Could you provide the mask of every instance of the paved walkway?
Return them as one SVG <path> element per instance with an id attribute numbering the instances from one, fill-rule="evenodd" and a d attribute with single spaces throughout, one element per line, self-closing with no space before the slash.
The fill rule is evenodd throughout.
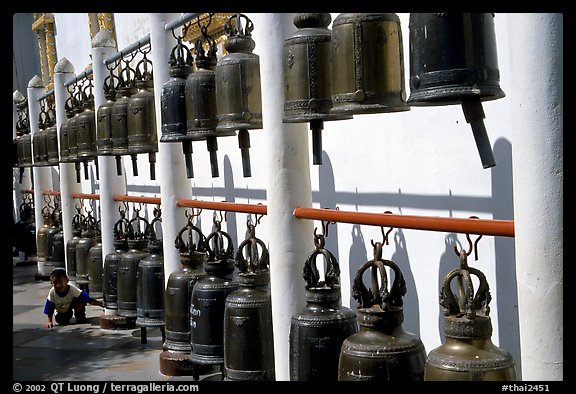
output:
<path id="1" fill-rule="evenodd" d="M 141 344 L 141 328 L 122 330 L 106 330 L 100 328 L 100 317 L 104 312 L 104 308 L 88 305 L 87 310 L 88 323 L 58 326 L 50 330 L 43 329 L 42 325 L 46 320 L 43 310 L 46 297 L 50 288 L 50 282 L 37 277 L 37 264 L 33 262 L 24 264 L 13 258 L 13 379 L 18 382 L 31 381 L 195 381 L 191 376 L 166 376 L 159 372 L 159 356 L 162 351 L 162 336 L 159 328 L 147 328 L 145 344 Z M 201 381 L 207 376 L 200 376 Z"/>

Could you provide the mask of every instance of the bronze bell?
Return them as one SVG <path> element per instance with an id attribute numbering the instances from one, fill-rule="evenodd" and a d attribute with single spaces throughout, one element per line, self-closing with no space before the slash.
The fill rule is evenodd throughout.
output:
<path id="1" fill-rule="evenodd" d="M 132 159 L 133 175 L 138 176 L 137 159 L 137 155 L 143 153 L 148 153 L 150 166 L 150 179 L 155 180 L 155 171 L 156 153 L 158 150 L 158 142 L 156 128 L 156 121 L 154 91 L 153 86 L 152 63 L 146 56 L 149 51 L 142 51 L 143 57 L 136 66 L 136 86 L 138 91 L 129 98 L 127 110 L 128 142 L 128 152 Z"/>
<path id="2" fill-rule="evenodd" d="M 332 70 L 332 91 L 333 107 L 330 113 L 352 114 L 368 114 L 373 113 L 406 111 L 410 109 L 406 102 L 402 35 L 399 17 L 393 13 L 342 13 L 334 20 L 332 26 L 333 65 Z"/>
<path id="3" fill-rule="evenodd" d="M 88 211 L 88 215 L 85 217 L 82 229 L 81 237 L 76 246 L 76 282 L 79 288 L 88 292 L 89 292 L 89 274 L 88 270 L 89 264 L 89 251 L 95 243 L 95 235 L 97 223 L 96 219 L 92 216 L 91 211 Z"/>
<path id="4" fill-rule="evenodd" d="M 225 301 L 224 320 L 224 381 L 275 381 L 273 331 L 270 290 L 269 285 L 269 254 L 264 242 L 255 236 L 255 225 L 248 223 L 249 235 L 238 247 L 235 258 L 238 275 L 239 288 L 228 295 Z M 243 257 L 245 247 L 248 258 Z"/>
<path id="5" fill-rule="evenodd" d="M 29 256 L 36 255 L 37 248 L 36 247 L 36 231 L 33 204 L 29 194 L 23 194 L 22 197 L 23 202 L 19 205 L 19 221 L 14 225 L 15 243 L 16 249 L 20 252 L 24 253 L 24 261 L 28 261 Z"/>
<path id="6" fill-rule="evenodd" d="M 48 159 L 47 152 L 47 136 L 46 129 L 49 125 L 49 119 L 48 110 L 44 99 L 40 103 L 40 110 L 38 122 L 38 129 L 32 137 L 32 146 L 34 158 L 33 167 L 43 167 L 48 165 L 47 160 Z"/>
<path id="7" fill-rule="evenodd" d="M 191 51 L 186 46 L 182 44 L 182 37 L 176 37 L 172 29 L 172 33 L 177 40 L 177 45 L 172 49 L 169 60 L 170 67 L 169 80 L 163 84 L 161 98 L 162 135 L 159 142 L 181 142 L 186 164 L 187 178 L 193 178 L 194 174 L 192 160 L 191 161 L 192 145 L 191 140 L 186 138 L 187 131 L 186 110 L 185 90 L 187 77 L 193 70 L 193 59 Z"/>
<path id="8" fill-rule="evenodd" d="M 199 279 L 207 274 L 204 269 L 204 263 L 206 259 L 206 238 L 202 233 L 201 229 L 192 224 L 193 215 L 188 215 L 187 225 L 180 230 L 175 240 L 175 246 L 179 250 L 181 269 L 170 273 L 165 290 L 165 340 L 163 346 L 163 351 L 160 355 L 160 373 L 170 376 L 184 375 L 188 376 L 194 374 L 194 366 L 190 360 L 190 305 L 193 288 Z M 187 239 L 182 238 L 185 232 Z"/>
<path id="9" fill-rule="evenodd" d="M 57 202 L 48 216 L 48 223 L 49 225 L 45 233 L 45 255 L 44 268 L 45 272 L 50 273 L 53 269 L 53 244 L 55 235 L 61 231 L 58 220 L 58 205 Z"/>
<path id="10" fill-rule="evenodd" d="M 56 268 L 66 269 L 65 264 L 65 253 L 64 234 L 62 225 L 61 210 L 59 211 L 58 228 L 58 232 L 54 235 L 52 243 L 52 259 L 53 267 Z"/>
<path id="11" fill-rule="evenodd" d="M 491 340 L 492 330 L 491 320 L 489 316 L 491 297 L 488 284 L 484 274 L 480 270 L 467 266 L 467 252 L 463 250 L 459 253 L 460 259 L 460 267 L 450 271 L 446 276 L 440 294 L 440 303 L 444 309 L 445 335 L 445 342 L 440 346 L 429 353 L 425 368 L 424 381 L 516 381 L 515 363 L 510 354 L 494 345 Z M 460 297 L 454 295 L 451 284 L 455 279 Z M 476 276 L 478 287 L 475 293 L 472 276 Z"/>
<path id="12" fill-rule="evenodd" d="M 348 308 L 341 305 L 341 296 L 339 279 L 340 271 L 337 259 L 329 250 L 325 249 L 325 240 L 324 235 L 314 235 L 315 248 L 304 263 L 303 276 L 306 283 L 306 305 L 302 310 L 292 316 L 289 336 L 290 348 L 289 362 L 290 366 L 290 381 L 338 381 L 338 366 L 341 347 L 344 340 L 358 331 L 358 324 L 355 312 Z M 323 257 L 325 263 L 324 280 L 321 279 L 317 266 L 317 260 L 319 256 Z"/>
<path id="13" fill-rule="evenodd" d="M 81 86 L 76 82 L 74 85 L 74 90 L 72 103 L 74 103 L 72 107 L 74 114 L 68 121 L 68 162 L 74 163 L 76 174 L 76 179 L 77 183 L 80 183 L 80 164 L 82 159 L 78 157 L 78 135 L 80 114 L 83 110 L 83 101 L 85 98 Z"/>
<path id="14" fill-rule="evenodd" d="M 148 234 L 149 224 L 146 218 L 140 216 L 139 212 L 140 208 L 134 208 L 135 216 L 128 221 L 128 238 L 127 236 L 128 251 L 122 254 L 118 263 L 117 272 L 117 295 L 118 315 L 126 318 L 130 325 L 134 325 L 137 317 L 137 279 L 138 267 L 141 260 L 149 256 L 148 249 Z"/>
<path id="15" fill-rule="evenodd" d="M 94 161 L 96 170 L 96 177 L 99 178 L 98 173 L 98 162 L 96 158 L 97 153 L 96 146 L 96 118 L 94 110 L 94 97 L 92 93 L 92 79 L 87 79 L 88 82 L 86 87 L 82 90 L 82 111 L 79 115 L 76 125 L 78 150 L 78 159 L 82 161 L 84 165 L 84 171 L 85 179 L 89 179 L 88 172 L 88 163 L 91 159 Z"/>
<path id="16" fill-rule="evenodd" d="M 494 25 L 494 13 L 452 13 L 410 13 L 410 84 L 411 94 L 407 101 L 412 106 L 435 106 L 461 104 L 466 121 L 470 123 L 483 166 L 489 168 L 496 165 L 487 133 L 483 122 L 484 114 L 481 102 L 498 99 L 505 96 L 499 85 L 499 74 Z"/>
<path id="17" fill-rule="evenodd" d="M 71 89 L 73 89 L 73 85 L 69 85 L 67 88 L 70 94 L 70 96 L 66 99 L 65 104 L 65 118 L 61 123 L 59 132 L 60 134 L 59 145 L 60 163 L 67 163 L 71 162 L 69 158 L 69 124 L 70 120 L 75 114 L 73 106 L 74 98 Z"/>
<path id="18" fill-rule="evenodd" d="M 90 295 L 93 298 L 103 298 L 103 266 L 102 245 L 102 241 L 100 225 L 100 220 L 98 220 L 95 230 L 94 239 L 94 245 L 89 249 L 88 256 L 88 275 Z"/>
<path id="19" fill-rule="evenodd" d="M 55 111 L 53 105 L 49 105 L 48 111 L 48 115 L 49 121 L 46 130 L 46 139 L 47 161 L 48 166 L 58 166 L 59 162 L 58 135 L 58 130 L 56 124 L 56 116 Z"/>
<path id="20" fill-rule="evenodd" d="M 134 78 L 135 70 L 130 67 L 129 61 L 125 61 L 124 66 L 121 71 L 119 77 L 119 88 L 116 94 L 116 100 L 112 107 L 111 114 L 112 112 L 111 130 L 112 150 L 116 160 L 117 175 L 122 175 L 122 164 L 121 155 L 128 155 L 128 103 L 131 96 L 136 93 L 135 81 Z"/>
<path id="21" fill-rule="evenodd" d="M 106 309 L 117 311 L 118 307 L 117 302 L 117 267 L 123 253 L 127 252 L 128 248 L 128 244 L 127 242 L 129 221 L 125 218 L 126 210 L 122 210 L 119 206 L 120 218 L 115 224 L 113 232 L 114 236 L 114 243 L 115 251 L 107 254 L 104 261 L 103 298 Z"/>
<path id="22" fill-rule="evenodd" d="M 224 318 L 225 300 L 230 293 L 238 289 L 239 285 L 233 278 L 235 264 L 233 240 L 227 232 L 221 230 L 221 221 L 214 217 L 215 230 L 206 237 L 207 259 L 204 266 L 207 275 L 198 280 L 192 291 L 190 310 L 190 334 L 191 348 L 190 359 L 194 364 L 207 365 L 218 365 L 223 366 L 224 358 Z M 195 374 L 194 378 L 198 381 L 199 375 Z"/>
<path id="23" fill-rule="evenodd" d="M 327 13 L 299 13 L 294 18 L 294 24 L 298 29 L 293 35 L 284 41 L 284 69 L 285 87 L 284 122 L 291 123 L 309 122 L 312 133 L 313 153 L 313 164 L 322 164 L 322 130 L 324 121 L 335 120 L 352 119 L 351 115 L 329 113 L 333 105 L 332 98 L 332 54 L 331 31 L 327 28 L 331 21 L 331 15 Z"/>
<path id="24" fill-rule="evenodd" d="M 116 93 L 118 89 L 119 79 L 108 66 L 110 72 L 109 76 L 105 78 L 103 85 L 104 94 L 106 101 L 98 107 L 96 114 L 96 147 L 97 155 L 102 156 L 108 156 L 113 155 L 112 138 L 112 108 L 115 102 Z"/>
<path id="25" fill-rule="evenodd" d="M 215 70 L 218 126 L 216 131 L 224 131 L 239 130 L 238 139 L 241 152 L 244 177 L 251 177 L 251 171 L 249 151 L 250 143 L 249 129 L 262 129 L 262 107 L 260 69 L 259 56 L 252 53 L 255 43 L 251 36 L 254 27 L 252 21 L 243 14 L 238 14 L 229 18 L 225 25 L 227 36 L 224 46 L 228 53 L 218 61 Z M 242 17 L 246 21 L 242 27 Z"/>
<path id="26" fill-rule="evenodd" d="M 18 166 L 20 167 L 19 176 L 19 183 L 22 183 L 24 171 L 25 168 L 32 166 L 32 154 L 31 137 L 28 116 L 28 104 L 27 99 L 21 96 L 21 100 L 16 103 L 18 121 L 16 123 L 17 140 L 17 146 Z"/>
<path id="27" fill-rule="evenodd" d="M 185 96 L 187 127 L 188 132 L 186 138 L 195 141 L 206 140 L 210 158 L 212 177 L 218 177 L 219 173 L 216 153 L 218 149 L 217 137 L 230 136 L 236 136 L 235 130 L 216 131 L 218 123 L 217 112 L 215 69 L 217 62 L 217 50 L 215 40 L 207 34 L 207 26 L 202 27 L 203 34 L 195 43 L 194 47 L 196 71 L 188 75 L 185 87 Z M 205 43 L 209 47 L 207 52 L 204 48 Z"/>
<path id="28" fill-rule="evenodd" d="M 66 246 L 66 261 L 67 273 L 71 281 L 76 281 L 76 273 L 77 269 L 76 258 L 76 249 L 78 242 L 81 238 L 85 218 L 82 213 L 82 205 L 78 203 L 75 207 L 77 211 L 72 220 L 72 233 L 73 237 L 67 241 Z"/>
<path id="29" fill-rule="evenodd" d="M 141 327 L 141 343 L 146 343 L 146 327 L 159 327 L 164 334 L 165 317 L 164 308 L 164 260 L 162 254 L 162 239 L 157 239 L 156 224 L 162 224 L 160 207 L 154 207 L 154 217 L 149 224 L 148 237 L 149 235 L 148 247 L 149 255 L 140 260 L 137 270 L 137 276 L 136 287 L 137 299 L 136 310 L 137 314 L 136 325 Z"/>
<path id="30" fill-rule="evenodd" d="M 37 254 L 36 252 L 37 261 L 43 264 L 45 263 L 47 254 L 46 245 L 46 235 L 47 231 L 50 226 L 50 214 L 48 205 L 45 205 L 42 209 L 42 226 L 36 233 Z"/>
<path id="31" fill-rule="evenodd" d="M 423 381 L 426 358 L 426 351 L 420 339 L 402 328 L 403 316 L 403 297 L 406 292 L 405 280 L 399 268 L 394 262 L 382 259 L 382 243 L 378 242 L 374 245 L 374 259 L 363 264 L 357 272 L 353 284 L 353 296 L 358 302 L 358 321 L 361 329 L 343 342 L 340 354 L 338 380 L 345 381 Z M 372 288 L 368 290 L 363 282 L 363 273 L 370 268 Z M 386 271 L 387 266 L 394 272 L 394 281 L 388 290 L 389 279 Z"/>

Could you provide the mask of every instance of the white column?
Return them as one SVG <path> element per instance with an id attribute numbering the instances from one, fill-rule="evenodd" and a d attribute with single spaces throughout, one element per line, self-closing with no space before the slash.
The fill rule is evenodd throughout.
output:
<path id="1" fill-rule="evenodd" d="M 51 167 L 38 167 L 34 166 L 32 170 L 34 193 L 35 223 L 37 232 L 43 225 L 42 209 L 47 205 L 44 200 L 43 190 L 52 190 L 52 186 Z M 44 84 L 39 76 L 35 75 L 29 82 L 27 90 L 29 113 L 29 120 L 32 139 L 33 141 L 35 135 L 39 130 L 38 122 L 40 111 L 40 105 L 38 101 L 39 97 L 46 93 Z M 45 261 L 37 261 L 38 271 L 38 275 L 43 276 L 47 276 L 51 272 L 45 272 L 44 265 Z M 34 143 L 32 142 L 32 152 L 34 151 Z M 33 162 L 34 164 L 34 154 L 32 153 Z"/>
<path id="2" fill-rule="evenodd" d="M 303 265 L 313 247 L 313 221 L 295 219 L 292 211 L 297 207 L 312 207 L 312 201 L 308 139 L 308 124 L 291 124 L 283 123 L 284 91 L 283 60 L 283 50 L 284 40 L 294 33 L 296 29 L 293 24 L 293 14 L 283 13 L 255 13 L 248 15 L 254 24 L 253 38 L 256 43 L 255 51 L 260 57 L 263 118 L 263 131 L 267 136 L 267 150 L 269 154 L 266 160 L 269 175 L 267 189 L 267 216 L 270 223 L 269 232 L 270 274 L 275 360 L 276 381 L 290 381 L 289 368 L 289 336 L 291 317 L 305 305 L 302 274 Z"/>
<path id="3" fill-rule="evenodd" d="M 113 195 L 126 195 L 126 186 L 124 176 L 117 175 L 115 157 L 98 155 L 99 183 L 99 198 L 101 223 L 102 255 L 102 263 L 104 264 L 106 255 L 115 251 L 114 242 L 114 236 L 113 232 L 115 223 L 120 219 L 118 207 L 122 206 L 122 202 L 114 202 Z M 94 37 L 92 41 L 92 53 L 94 109 L 97 113 L 99 107 L 107 101 L 103 89 L 105 79 L 109 76 L 109 72 L 103 61 L 117 52 L 116 47 L 116 42 L 110 33 L 105 29 L 101 29 Z"/>
<path id="4" fill-rule="evenodd" d="M 192 199 L 192 191 L 186 175 L 184 158 L 181 143 L 166 143 L 158 142 L 159 146 L 157 159 L 161 197 L 163 245 L 164 275 L 166 285 L 171 273 L 180 269 L 180 255 L 174 244 L 178 231 L 187 224 L 184 214 L 184 209 L 176 206 L 176 199 Z M 159 141 L 161 136 L 162 125 L 161 110 L 161 101 L 162 87 L 169 78 L 169 59 L 171 51 L 176 42 L 170 31 L 165 31 L 165 24 L 179 17 L 180 13 L 150 13 L 151 31 L 150 35 L 151 47 L 151 59 L 153 64 L 156 119 L 156 125 Z"/>
<path id="5" fill-rule="evenodd" d="M 60 177 L 60 182 L 61 204 L 64 238 L 64 245 L 73 237 L 72 230 L 72 221 L 77 212 L 75 206 L 77 201 L 72 198 L 72 193 L 81 193 L 81 184 L 76 182 L 76 177 L 75 168 L 73 163 L 59 163 Z M 58 142 L 60 147 L 60 129 L 62 124 L 66 118 L 65 107 L 66 100 L 71 96 L 64 84 L 68 81 L 75 77 L 74 68 L 70 61 L 66 58 L 61 58 L 55 66 L 54 71 L 54 89 Z M 65 259 L 67 271 L 68 255 Z M 67 247 L 64 254 L 68 253 Z"/>
<path id="6" fill-rule="evenodd" d="M 521 352 L 521 371 L 523 380 L 563 380 L 563 16 L 559 14 L 535 14 L 519 13 L 508 16 L 510 37 L 512 37 L 510 68 L 513 72 L 509 99 L 514 108 L 512 112 L 514 213 Z"/>

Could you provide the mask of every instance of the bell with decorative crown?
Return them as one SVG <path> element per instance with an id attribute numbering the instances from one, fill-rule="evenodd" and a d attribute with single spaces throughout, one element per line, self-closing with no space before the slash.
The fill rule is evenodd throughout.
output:
<path id="1" fill-rule="evenodd" d="M 492 329 L 489 305 L 491 298 L 487 281 L 484 274 L 480 270 L 467 266 L 467 252 L 463 250 L 460 253 L 460 267 L 449 272 L 445 277 L 440 294 L 440 302 L 444 310 L 444 322 L 445 342 L 439 347 L 431 351 L 428 356 L 425 369 L 424 380 L 431 381 L 516 381 L 515 363 L 509 353 L 495 346 L 491 341 Z M 460 298 L 454 295 L 451 285 L 455 280 Z M 474 288 L 474 283 L 478 283 L 477 291 Z"/>
<path id="2" fill-rule="evenodd" d="M 344 340 L 358 331 L 358 324 L 356 314 L 351 309 L 341 305 L 341 296 L 339 279 L 340 271 L 338 262 L 333 254 L 324 247 L 325 241 L 324 235 L 315 235 L 314 242 L 316 247 L 304 263 L 303 276 L 306 283 L 306 305 L 302 310 L 292 316 L 289 336 L 290 348 L 289 362 L 290 366 L 290 381 L 338 381 L 338 365 L 341 346 Z M 323 258 L 325 265 L 323 281 L 317 267 L 317 257 Z"/>
<path id="3" fill-rule="evenodd" d="M 216 85 L 218 131 L 239 130 L 238 139 L 241 152 L 244 177 L 251 177 L 251 169 L 249 152 L 250 144 L 249 129 L 262 129 L 262 106 L 259 56 L 251 52 L 255 47 L 255 43 L 251 36 L 253 25 L 252 21 L 243 14 L 238 14 L 229 18 L 225 25 L 225 29 L 227 33 L 227 39 L 224 44 L 227 54 L 218 61 L 215 71 Z M 245 22 L 242 26 L 242 18 Z"/>
<path id="4" fill-rule="evenodd" d="M 131 156 L 134 177 L 138 175 L 137 160 L 137 154 L 148 153 L 150 168 L 150 179 L 155 180 L 155 172 L 156 152 L 158 152 L 158 141 L 156 127 L 156 117 L 152 68 L 152 62 L 146 57 L 147 51 L 142 51 L 143 57 L 136 66 L 136 86 L 138 91 L 129 98 L 127 109 L 128 145 L 128 152 Z"/>
<path id="5" fill-rule="evenodd" d="M 406 284 L 400 268 L 392 261 L 382 259 L 382 243 L 378 242 L 374 245 L 374 259 L 363 264 L 357 272 L 353 284 L 353 296 L 358 302 L 358 321 L 361 329 L 343 342 L 340 354 L 338 380 L 343 381 L 387 381 L 391 382 L 408 381 L 423 381 L 426 358 L 426 352 L 422 341 L 415 335 L 404 330 L 402 324 L 404 319 L 403 298 L 406 292 Z M 363 281 L 363 274 L 370 269 L 371 279 L 371 289 L 367 288 Z M 389 290 L 388 268 L 394 273 L 394 280 Z"/>
<path id="6" fill-rule="evenodd" d="M 410 95 L 407 101 L 411 106 L 439 106 L 457 104 L 461 104 L 466 121 L 470 123 L 483 166 L 489 168 L 496 165 L 488 136 L 483 121 L 485 117 L 481 102 L 498 99 L 506 96 L 499 85 L 500 76 L 498 66 L 494 22 L 494 14 L 490 13 L 410 13 Z"/>
<path id="7" fill-rule="evenodd" d="M 218 177 L 219 173 L 217 157 L 216 153 L 218 149 L 217 137 L 230 136 L 236 136 L 235 130 L 216 131 L 218 123 L 217 111 L 215 68 L 217 63 L 217 50 L 215 40 L 207 34 L 207 26 L 202 26 L 202 35 L 196 42 L 194 47 L 196 71 L 188 75 L 185 87 L 185 96 L 187 127 L 186 139 L 197 141 L 205 140 L 209 151 L 212 177 Z M 204 50 L 204 44 L 208 45 L 208 50 Z"/>
<path id="8" fill-rule="evenodd" d="M 118 88 L 119 78 L 113 74 L 113 69 L 109 68 L 110 72 L 109 76 L 105 78 L 103 86 L 104 94 L 106 101 L 98 107 L 96 114 L 96 149 L 98 156 L 108 156 L 113 155 L 112 142 L 112 108 L 115 102 L 116 94 Z"/>
<path id="9" fill-rule="evenodd" d="M 49 120 L 48 110 L 46 106 L 45 100 L 42 100 L 40 104 L 41 109 L 39 114 L 38 123 L 38 130 L 33 134 L 32 139 L 32 147 L 34 158 L 33 167 L 43 167 L 48 165 L 47 158 L 48 160 L 47 149 L 47 134 L 46 130 L 49 125 L 50 118 Z"/>
<path id="10" fill-rule="evenodd" d="M 88 179 L 88 165 L 89 161 L 95 162 L 96 176 L 98 179 L 98 173 L 96 141 L 96 118 L 94 110 L 94 97 L 92 93 L 92 79 L 87 79 L 87 84 L 84 88 L 82 93 L 83 97 L 82 104 L 82 111 L 80 114 L 76 124 L 78 149 L 78 159 L 83 162 L 85 179 Z"/>
<path id="11" fill-rule="evenodd" d="M 285 92 L 284 115 L 283 121 L 287 123 L 300 123 L 309 122 L 312 133 L 313 164 L 322 164 L 322 130 L 324 121 L 335 120 L 352 119 L 351 115 L 330 113 L 333 105 L 332 98 L 332 54 L 331 31 L 327 28 L 331 21 L 331 15 L 327 13 L 299 13 L 294 18 L 294 24 L 298 29 L 294 34 L 285 40 L 283 52 Z"/>
<path id="12" fill-rule="evenodd" d="M 170 68 L 169 72 L 170 78 L 162 87 L 161 102 L 161 109 L 162 125 L 160 142 L 181 142 L 185 160 L 187 177 L 192 179 L 194 175 L 192 159 L 192 139 L 186 138 L 187 130 L 185 89 L 188 76 L 193 72 L 193 58 L 190 49 L 182 43 L 182 36 L 175 36 L 174 31 L 171 31 L 177 40 L 177 44 L 172 49 L 169 60 Z"/>

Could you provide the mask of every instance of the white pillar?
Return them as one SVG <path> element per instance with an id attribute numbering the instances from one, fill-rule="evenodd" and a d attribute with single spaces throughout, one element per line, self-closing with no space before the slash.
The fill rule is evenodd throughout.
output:
<path id="1" fill-rule="evenodd" d="M 562 14 L 535 14 L 519 13 L 508 16 L 510 37 L 512 37 L 510 68 L 513 72 L 509 99 L 512 104 L 513 171 L 515 238 L 520 328 L 522 380 L 563 380 L 563 18 Z"/>
<path id="2" fill-rule="evenodd" d="M 52 186 L 51 167 L 38 167 L 34 166 L 32 170 L 34 193 L 35 223 L 37 232 L 43 225 L 42 209 L 47 205 L 44 200 L 43 190 L 52 190 Z M 29 113 L 29 120 L 32 139 L 33 141 L 35 135 L 39 130 L 38 122 L 40 111 L 40 105 L 38 101 L 39 97 L 46 93 L 44 84 L 39 76 L 35 75 L 29 82 L 27 90 Z M 51 272 L 45 272 L 44 261 L 37 261 L 38 271 L 38 275 L 43 276 L 47 276 Z M 32 142 L 32 152 L 34 151 L 34 143 Z M 35 164 L 34 159 L 34 154 L 32 153 L 33 164 Z"/>
<path id="3" fill-rule="evenodd" d="M 126 195 L 125 177 L 117 175 L 115 157 L 98 155 L 99 185 L 100 222 L 102 245 L 102 263 L 104 264 L 106 255 L 115 251 L 114 242 L 114 236 L 113 232 L 115 223 L 120 219 L 118 207 L 122 206 L 122 202 L 114 202 L 113 195 Z M 97 113 L 99 107 L 107 101 L 104 92 L 104 81 L 109 76 L 109 72 L 103 61 L 117 52 L 116 47 L 116 42 L 110 33 L 105 29 L 101 29 L 94 37 L 92 41 L 92 54 L 94 109 Z M 98 121 L 95 126 L 98 127 Z"/>
<path id="4" fill-rule="evenodd" d="M 180 258 L 179 251 L 175 248 L 174 241 L 180 229 L 186 225 L 186 219 L 184 215 L 184 209 L 176 206 L 176 199 L 192 199 L 192 191 L 186 175 L 184 158 L 181 143 L 174 143 L 158 142 L 159 146 L 157 159 L 161 197 L 163 245 L 164 275 L 166 285 L 171 273 L 180 269 Z M 150 35 L 151 49 L 151 59 L 153 64 L 156 117 L 156 125 L 159 141 L 161 136 L 162 125 L 161 110 L 161 101 L 162 87 L 169 79 L 169 59 L 171 51 L 176 42 L 170 31 L 165 31 L 165 25 L 181 15 L 177 13 L 150 13 L 151 31 Z"/>
<path id="5" fill-rule="evenodd" d="M 269 231 L 270 273 L 276 380 L 281 381 L 290 380 L 289 369 L 289 334 L 291 317 L 305 305 L 302 275 L 303 265 L 313 247 L 313 221 L 295 219 L 292 211 L 297 207 L 312 207 L 312 200 L 308 140 L 308 124 L 291 124 L 283 123 L 284 92 L 283 51 L 284 40 L 294 33 L 296 29 L 293 24 L 293 14 L 285 13 L 256 13 L 248 15 L 254 24 L 253 38 L 256 44 L 254 52 L 260 56 L 263 118 L 263 132 L 266 133 L 269 154 L 266 160 L 269 175 L 267 189 L 267 216 L 270 223 Z"/>
<path id="6" fill-rule="evenodd" d="M 81 184 L 76 182 L 76 177 L 75 168 L 73 163 L 59 163 L 60 177 L 61 208 L 62 212 L 62 223 L 64 235 L 64 245 L 73 237 L 72 230 L 72 221 L 77 212 L 75 208 L 76 200 L 72 198 L 72 193 L 81 193 Z M 60 129 L 62 124 L 66 118 L 65 108 L 65 104 L 70 95 L 64 84 L 75 76 L 73 64 L 66 58 L 61 58 L 55 66 L 54 71 L 54 90 L 58 143 L 60 147 Z M 65 261 L 67 272 L 68 251 L 65 246 Z"/>

